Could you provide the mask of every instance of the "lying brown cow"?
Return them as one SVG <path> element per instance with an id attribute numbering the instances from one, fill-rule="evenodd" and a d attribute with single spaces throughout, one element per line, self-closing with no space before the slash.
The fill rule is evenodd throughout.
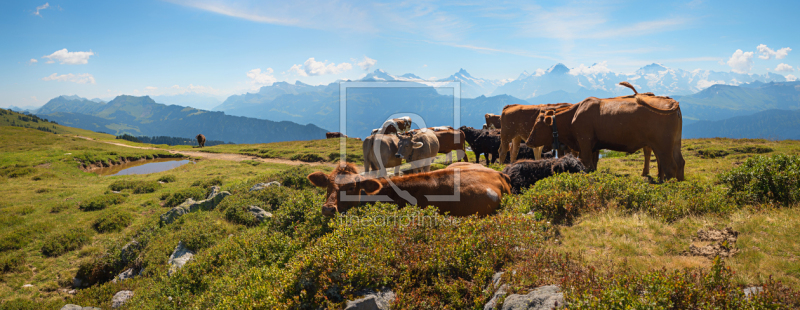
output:
<path id="1" fill-rule="evenodd" d="M 655 96 L 651 93 L 639 94 L 627 81 L 620 84 L 634 90 L 635 95 L 604 99 L 591 97 L 563 111 L 542 113 L 538 116 L 527 140 L 527 146 L 537 146 L 561 144 L 579 152 L 581 160 L 589 170 L 595 170 L 597 166 L 597 152 L 602 149 L 606 149 L 631 153 L 648 146 L 652 149 L 656 156 L 660 178 L 684 180 L 684 170 L 685 162 L 680 151 L 681 147 L 682 116 L 678 102 L 668 97 Z"/>
<path id="2" fill-rule="evenodd" d="M 326 139 L 337 138 L 344 137 L 346 138 L 347 136 L 339 132 L 327 132 L 326 135 Z"/>
<path id="3" fill-rule="evenodd" d="M 549 108 L 555 108 L 571 105 L 568 103 L 561 103 L 557 104 L 527 105 L 512 104 L 504 107 L 500 120 L 502 125 L 501 132 L 501 141 L 499 151 L 499 158 L 505 158 L 510 144 L 511 148 L 510 162 L 514 163 L 517 159 L 520 144 L 522 140 L 527 138 L 531 131 L 534 122 L 542 110 Z M 541 148 L 534 148 L 535 159 L 540 159 L 542 150 Z"/>
<path id="4" fill-rule="evenodd" d="M 488 113 L 486 114 L 485 115 L 485 120 L 487 127 L 487 129 L 501 129 L 502 126 L 501 121 L 501 115 L 496 115 L 494 114 Z"/>
<path id="5" fill-rule="evenodd" d="M 511 190 L 510 181 L 507 175 L 473 164 L 457 163 L 457 167 L 399 177 L 371 179 L 359 175 L 355 166 L 349 163 L 341 163 L 334 171 L 327 175 L 323 172 L 315 172 L 306 177 L 317 187 L 327 188 L 326 200 L 322 207 L 322 213 L 327 216 L 332 216 L 337 212 L 344 212 L 360 204 L 362 200 L 362 189 L 366 195 L 375 196 L 371 201 L 381 201 L 395 204 L 401 207 L 415 204 L 420 207 L 435 206 L 441 214 L 448 213 L 455 216 L 482 215 L 492 214 L 499 206 L 504 195 L 508 195 Z M 458 197 L 455 201 L 449 201 L 435 196 L 453 195 L 457 192 Z M 342 193 L 357 199 L 342 199 Z M 400 190 L 395 190 L 390 181 Z"/>
<path id="6" fill-rule="evenodd" d="M 408 132 L 411 128 L 412 121 L 410 117 L 405 116 L 400 118 L 391 119 L 384 122 L 380 129 L 373 129 L 372 134 L 381 133 L 386 134 L 403 133 Z"/>

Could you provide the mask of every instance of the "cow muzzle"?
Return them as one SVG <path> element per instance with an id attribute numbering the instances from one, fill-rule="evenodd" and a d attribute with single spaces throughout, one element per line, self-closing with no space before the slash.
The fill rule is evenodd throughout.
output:
<path id="1" fill-rule="evenodd" d="M 331 217 L 334 216 L 337 211 L 337 208 L 334 206 L 323 206 L 322 209 L 322 214 L 325 216 Z"/>
<path id="2" fill-rule="evenodd" d="M 395 154 L 395 157 L 398 158 L 402 159 L 403 157 L 403 155 L 399 153 Z"/>

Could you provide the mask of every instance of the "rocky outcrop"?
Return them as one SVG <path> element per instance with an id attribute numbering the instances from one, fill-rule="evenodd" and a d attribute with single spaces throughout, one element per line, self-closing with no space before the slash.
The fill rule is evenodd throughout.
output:
<path id="1" fill-rule="evenodd" d="M 394 292 L 388 289 L 376 292 L 370 291 L 362 298 L 352 301 L 347 301 L 345 310 L 388 310 L 395 297 Z"/>
<path id="2" fill-rule="evenodd" d="M 112 298 L 112 308 L 118 308 L 124 305 L 124 303 L 128 301 L 129 299 L 133 297 L 134 293 L 133 291 L 128 290 L 124 290 L 116 293 Z"/>
<path id="3" fill-rule="evenodd" d="M 281 186 L 281 184 L 277 181 L 271 181 L 273 182 L 263 183 L 259 183 L 250 188 L 249 192 L 258 191 L 266 188 L 272 186 Z"/>
<path id="4" fill-rule="evenodd" d="M 162 225 L 170 224 L 180 217 L 186 214 L 202 210 L 213 210 L 223 199 L 231 194 L 226 191 L 220 191 L 219 186 L 213 186 L 211 192 L 205 200 L 196 201 L 190 198 L 180 205 L 173 208 L 164 214 L 160 216 Z"/>
<path id="5" fill-rule="evenodd" d="M 170 276 L 175 272 L 181 268 L 188 262 L 192 259 L 195 253 L 184 246 L 184 244 L 180 241 L 171 255 L 168 261 L 170 267 L 168 272 L 168 276 Z"/>
<path id="6" fill-rule="evenodd" d="M 507 284 L 502 283 L 502 276 L 505 272 L 496 272 L 492 277 L 492 283 L 488 284 L 486 289 L 487 291 L 492 290 L 496 290 L 489 302 L 484 305 L 484 310 L 489 310 L 496 309 L 497 303 L 499 299 L 506 295 L 507 289 Z"/>
<path id="7" fill-rule="evenodd" d="M 135 272 L 133 268 L 129 268 L 124 271 L 115 277 L 112 281 L 114 283 L 125 280 L 130 279 L 140 274 L 137 272 Z"/>
<path id="8" fill-rule="evenodd" d="M 67 304 L 60 308 L 60 310 L 101 310 L 101 308 L 91 307 L 82 307 L 78 305 L 72 304 Z"/>
<path id="9" fill-rule="evenodd" d="M 506 297 L 503 303 L 502 310 L 521 310 L 525 309 L 530 310 L 540 310 L 560 308 L 564 306 L 564 298 L 559 286 L 550 285 L 537 288 L 525 295 L 512 294 Z"/>
<path id="10" fill-rule="evenodd" d="M 264 210 L 259 207 L 255 206 L 249 206 L 248 211 L 255 216 L 256 220 L 260 223 L 264 221 L 267 218 L 271 218 L 273 215 L 271 213 Z"/>
<path id="11" fill-rule="evenodd" d="M 120 252 L 119 261 L 119 265 L 127 265 L 133 261 L 138 255 L 141 249 L 141 245 L 136 239 L 132 240 L 124 246 L 122 248 Z"/>
<path id="12" fill-rule="evenodd" d="M 762 291 L 763 293 L 763 287 L 759 286 L 751 286 L 753 287 L 748 287 L 744 289 L 745 298 L 749 299 L 750 298 L 755 295 L 760 294 Z"/>

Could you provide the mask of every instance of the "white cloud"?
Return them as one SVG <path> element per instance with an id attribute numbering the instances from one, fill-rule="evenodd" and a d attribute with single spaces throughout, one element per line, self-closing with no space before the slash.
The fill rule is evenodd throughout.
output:
<path id="1" fill-rule="evenodd" d="M 697 87 L 700 89 L 704 89 L 716 84 L 725 84 L 724 80 L 713 81 L 704 80 L 700 80 L 699 82 L 698 80 Z"/>
<path id="2" fill-rule="evenodd" d="M 317 61 L 312 57 L 305 61 L 303 65 L 296 64 L 291 67 L 289 71 L 301 76 L 316 76 L 330 74 L 338 74 L 347 71 L 351 70 L 353 66 L 349 63 L 342 63 L 338 64 L 332 63 L 327 63 L 327 61 L 321 62 Z"/>
<path id="3" fill-rule="evenodd" d="M 791 74 L 787 75 L 784 77 L 788 80 L 787 81 L 793 82 L 791 81 L 796 81 L 798 78 Z"/>
<path id="4" fill-rule="evenodd" d="M 246 73 L 247 77 L 251 79 L 250 84 L 252 85 L 252 89 L 257 89 L 263 86 L 267 86 L 271 85 L 278 80 L 273 76 L 273 69 L 269 68 L 263 71 L 259 68 L 255 69 L 251 70 Z"/>
<path id="5" fill-rule="evenodd" d="M 751 71 L 753 63 L 753 52 L 744 52 L 740 49 L 737 49 L 730 58 L 727 63 L 732 69 L 735 73 L 748 73 Z"/>
<path id="6" fill-rule="evenodd" d="M 30 59 L 29 64 L 34 64 L 38 62 L 38 60 L 36 59 L 32 59 L 34 58 Z"/>
<path id="7" fill-rule="evenodd" d="M 47 63 L 53 63 L 58 60 L 62 64 L 88 64 L 88 59 L 92 56 L 96 54 L 91 51 L 87 52 L 70 52 L 65 48 L 43 57 L 48 59 Z"/>
<path id="8" fill-rule="evenodd" d="M 784 63 L 780 63 L 775 69 L 776 72 L 793 72 L 794 70 L 794 68 L 793 67 L 789 65 Z"/>
<path id="9" fill-rule="evenodd" d="M 363 60 L 361 62 L 355 63 L 364 70 L 367 71 L 373 66 L 377 63 L 377 60 L 369 58 L 370 57 L 364 56 Z"/>
<path id="10" fill-rule="evenodd" d="M 49 7 L 49 3 L 45 3 L 44 5 L 38 6 L 33 14 L 41 17 L 40 12 L 40 10 L 43 10 L 48 8 Z"/>
<path id="11" fill-rule="evenodd" d="M 536 76 L 541 76 L 545 74 L 547 70 L 539 68 L 537 69 L 536 69 L 533 75 Z"/>
<path id="12" fill-rule="evenodd" d="M 75 75 L 76 74 L 71 74 L 57 75 L 57 73 L 54 73 L 49 76 L 42 78 L 42 80 L 47 81 L 57 81 L 64 82 L 62 81 L 72 82 L 80 84 L 95 84 L 95 78 L 91 74 L 87 73 Z"/>
<path id="13" fill-rule="evenodd" d="M 777 59 L 781 59 L 785 58 L 792 49 L 788 47 L 782 48 L 777 51 L 772 50 L 765 45 L 761 44 L 756 47 L 760 55 L 757 57 L 761 59 L 767 60 L 774 56 Z"/>
<path id="14" fill-rule="evenodd" d="M 607 66 L 607 60 L 602 62 L 593 64 L 593 65 L 588 67 L 582 64 L 578 67 L 570 70 L 569 74 L 574 75 L 591 75 L 612 72 Z M 537 72 L 538 75 L 538 69 Z"/>
<path id="15" fill-rule="evenodd" d="M 427 67 L 428 65 L 427 64 L 423 64 L 423 68 Z"/>
<path id="16" fill-rule="evenodd" d="M 158 90 L 158 88 L 156 87 L 150 86 L 144 87 L 145 91 L 150 92 Z"/>

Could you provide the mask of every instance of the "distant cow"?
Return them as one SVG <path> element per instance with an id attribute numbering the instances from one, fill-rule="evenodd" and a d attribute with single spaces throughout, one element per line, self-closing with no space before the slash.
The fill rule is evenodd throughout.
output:
<path id="1" fill-rule="evenodd" d="M 554 144 L 553 131 L 557 130 L 559 138 L 558 142 L 578 151 L 581 159 L 589 170 L 597 169 L 597 152 L 602 149 L 606 149 L 631 153 L 648 146 L 655 153 L 659 170 L 659 178 L 664 179 L 676 178 L 680 181 L 684 180 L 684 170 L 685 162 L 681 153 L 682 116 L 678 102 L 668 97 L 656 96 L 651 93 L 640 94 L 626 81 L 620 85 L 631 88 L 635 95 L 604 99 L 590 97 L 564 111 L 546 114 L 542 113 L 537 117 L 527 142 L 528 147 Z"/>
<path id="2" fill-rule="evenodd" d="M 391 119 L 384 122 L 381 128 L 375 129 L 372 130 L 371 134 L 381 133 L 386 134 L 403 133 L 408 132 L 411 128 L 412 121 L 410 117 L 405 116 L 400 118 Z"/>
<path id="3" fill-rule="evenodd" d="M 412 165 L 411 173 L 425 172 L 430 171 L 430 166 L 439 151 L 439 141 L 435 134 L 432 130 L 423 129 L 416 132 L 409 132 L 402 135 L 398 135 L 399 139 L 398 150 L 396 154 L 397 158 L 405 159 L 407 163 Z"/>
<path id="4" fill-rule="evenodd" d="M 206 141 L 206 140 L 205 136 L 202 134 L 198 134 L 196 137 L 199 147 L 203 148 Z"/>
<path id="5" fill-rule="evenodd" d="M 521 142 L 529 136 L 536 118 L 543 109 L 561 107 L 571 105 L 568 103 L 560 103 L 558 104 L 528 105 L 511 104 L 504 107 L 502 113 L 500 120 L 502 125 L 501 132 L 501 142 L 499 153 L 501 157 L 505 158 L 509 145 L 511 146 L 511 154 L 510 158 L 511 162 L 516 161 L 518 153 L 518 147 Z M 540 150 L 534 152 L 541 152 Z"/>
<path id="6" fill-rule="evenodd" d="M 399 167 L 402 163 L 402 159 L 395 156 L 398 150 L 398 145 L 399 139 L 396 134 L 386 135 L 378 134 L 367 137 L 362 144 L 362 148 L 364 159 L 364 172 L 368 175 L 375 174 L 379 177 L 388 175 L 386 169 L 394 167 L 394 174 L 399 175 Z M 371 171 L 377 171 L 377 173 L 371 173 Z"/>
<path id="7" fill-rule="evenodd" d="M 437 207 L 439 213 L 447 213 L 454 216 L 487 215 L 494 213 L 499 206 L 504 195 L 508 195 L 511 190 L 510 180 L 507 175 L 487 168 L 472 166 L 462 166 L 457 169 L 445 169 L 398 177 L 373 179 L 359 175 L 355 166 L 348 163 L 341 163 L 330 175 L 323 172 L 316 172 L 307 176 L 310 182 L 316 186 L 328 189 L 322 209 L 322 215 L 332 216 L 337 212 L 345 212 L 361 203 L 363 194 L 375 197 L 369 201 L 379 201 L 396 204 L 401 207 L 415 204 L 422 208 L 429 206 Z M 458 193 L 458 199 L 452 200 L 431 198 L 446 195 L 451 196 Z M 342 199 L 340 195 L 343 192 L 350 197 L 358 197 L 355 199 Z M 457 163 L 458 166 L 466 163 Z"/>
<path id="8" fill-rule="evenodd" d="M 344 137 L 348 137 L 340 132 L 327 132 L 326 135 L 326 139 L 337 138 Z"/>
<path id="9" fill-rule="evenodd" d="M 570 154 L 567 155 L 559 158 L 555 158 L 536 160 L 520 160 L 505 167 L 503 171 L 511 179 L 512 193 L 518 194 L 538 181 L 558 173 L 568 172 L 569 173 L 583 172 L 586 168 L 581 161 Z"/>
<path id="10" fill-rule="evenodd" d="M 491 114 L 492 113 L 488 113 L 486 114 L 485 115 L 485 120 L 487 127 L 487 129 L 501 129 L 502 124 L 501 123 L 501 115 Z"/>

